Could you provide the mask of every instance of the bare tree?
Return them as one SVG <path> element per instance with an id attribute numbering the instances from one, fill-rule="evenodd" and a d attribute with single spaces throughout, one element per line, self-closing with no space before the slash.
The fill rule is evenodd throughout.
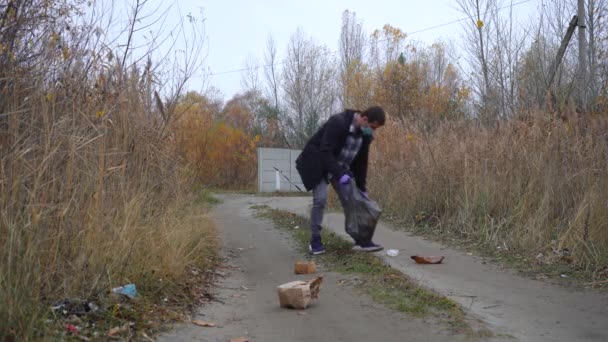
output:
<path id="1" fill-rule="evenodd" d="M 486 119 L 493 119 L 496 113 L 491 107 L 490 102 L 491 96 L 490 79 L 488 63 L 489 47 L 487 43 L 492 34 L 492 11 L 497 9 L 497 0 L 456 0 L 460 10 L 469 18 L 465 23 L 465 44 L 464 48 L 468 51 L 469 57 L 469 62 L 473 67 L 475 71 L 474 78 L 474 89 L 481 101 L 480 114 Z"/>
<path id="2" fill-rule="evenodd" d="M 268 35 L 266 46 L 266 51 L 264 57 L 265 66 L 264 70 L 264 74 L 266 81 L 266 86 L 267 92 L 272 100 L 276 111 L 279 112 L 279 97 L 280 85 L 278 65 L 277 53 L 276 44 L 272 35 Z"/>
<path id="3" fill-rule="evenodd" d="M 555 58 L 561 40 L 567 30 L 567 26 L 573 16 L 577 14 L 577 0 L 561 1 L 554 1 L 542 0 L 539 6 L 540 19 L 534 30 L 533 42 L 530 48 L 535 52 L 526 52 L 527 73 L 522 78 L 526 83 L 525 89 L 532 91 L 530 87 L 534 80 L 531 72 L 535 71 L 530 67 L 531 55 L 535 56 L 536 71 L 543 70 L 542 75 L 546 83 L 549 66 Z M 608 13 L 608 0 L 585 0 L 587 14 L 585 18 L 587 49 L 586 57 L 582 63 L 587 64 L 588 70 L 585 85 L 586 101 L 592 105 L 600 96 L 607 77 L 606 71 L 603 67 L 608 44 L 606 37 L 606 31 L 607 27 L 605 18 Z M 555 80 L 552 90 L 556 100 L 566 103 L 572 98 L 580 104 L 580 92 L 576 92 L 576 79 L 580 75 L 579 42 L 573 38 L 556 73 Z M 539 92 L 535 88 L 533 92 Z"/>
<path id="4" fill-rule="evenodd" d="M 266 82 L 265 87 L 265 92 L 271 106 L 271 113 L 269 114 L 276 125 L 278 131 L 276 134 L 280 136 L 282 140 L 282 144 L 291 149 L 291 145 L 286 135 L 287 127 L 286 120 L 280 99 L 281 85 L 281 71 L 279 67 L 280 63 L 278 61 L 276 44 L 272 35 L 269 34 L 266 43 L 266 51 L 264 55 L 264 77 Z"/>
<path id="5" fill-rule="evenodd" d="M 259 77 L 259 66 L 257 60 L 251 55 L 249 55 L 246 60 L 244 66 L 245 71 L 243 73 L 241 79 L 241 86 L 245 92 L 253 91 L 257 93 L 261 91 L 261 83 Z"/>
<path id="6" fill-rule="evenodd" d="M 306 39 L 302 30 L 298 29 L 291 37 L 288 47 L 283 73 L 283 87 L 287 108 L 290 115 L 288 123 L 291 130 L 292 138 L 296 146 L 302 146 L 309 137 L 316 131 L 322 119 L 326 119 L 335 108 L 336 100 L 335 73 L 332 67 L 332 62 L 329 57 L 331 53 L 327 47 L 316 45 L 312 39 Z"/>
<path id="7" fill-rule="evenodd" d="M 340 39 L 339 43 L 340 47 L 340 89 L 340 101 L 343 107 L 351 106 L 348 102 L 348 86 L 353 74 L 359 72 L 365 56 L 365 52 L 366 38 L 361 21 L 356 18 L 356 13 L 345 10 L 342 15 L 342 25 Z"/>
<path id="8" fill-rule="evenodd" d="M 608 51 L 608 0 L 587 0 L 586 8 L 587 12 L 586 24 L 588 35 L 588 60 L 589 70 L 588 95 L 589 103 L 593 104 L 600 95 L 601 88 L 608 80 L 607 70 L 601 68 L 600 63 L 606 64 L 606 54 Z"/>
<path id="9" fill-rule="evenodd" d="M 493 13 L 493 21 L 495 28 L 493 35 L 493 39 L 487 42 L 490 48 L 493 53 L 488 56 L 488 67 L 490 86 L 493 91 L 499 115 L 504 118 L 511 116 L 515 113 L 518 105 L 518 88 L 517 77 L 521 56 L 526 45 L 528 36 L 517 27 L 514 19 L 513 12 L 512 2 L 506 15 L 496 9 Z"/>

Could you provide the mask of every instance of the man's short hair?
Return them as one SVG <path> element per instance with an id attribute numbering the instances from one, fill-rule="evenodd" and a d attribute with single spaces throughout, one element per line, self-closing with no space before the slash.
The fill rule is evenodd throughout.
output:
<path id="1" fill-rule="evenodd" d="M 381 125 L 384 125 L 386 120 L 386 115 L 384 110 L 379 106 L 373 106 L 366 109 L 366 110 L 361 113 L 361 115 L 368 118 L 368 122 L 373 123 L 377 123 Z"/>

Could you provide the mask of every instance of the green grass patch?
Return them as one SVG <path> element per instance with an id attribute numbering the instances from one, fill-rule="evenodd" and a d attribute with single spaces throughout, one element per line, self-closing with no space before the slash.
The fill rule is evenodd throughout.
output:
<path id="1" fill-rule="evenodd" d="M 208 189 L 203 189 L 201 190 L 200 190 L 195 200 L 194 204 L 199 205 L 207 205 L 211 206 L 216 205 L 222 203 L 222 201 L 214 196 L 213 192 Z"/>
<path id="2" fill-rule="evenodd" d="M 323 230 L 323 240 L 327 253 L 319 256 L 315 256 L 315 260 L 326 266 L 331 270 L 347 275 L 356 276 L 360 281 L 358 288 L 367 294 L 376 302 L 387 306 L 395 310 L 421 318 L 435 318 L 448 325 L 455 332 L 465 334 L 472 337 L 487 337 L 492 334 L 486 329 L 474 330 L 465 318 L 465 314 L 462 308 L 455 302 L 430 290 L 421 287 L 405 275 L 386 264 L 378 257 L 372 254 L 356 252 L 352 251 L 352 244 L 328 229 Z M 309 226 L 309 219 L 284 211 L 271 209 L 267 206 L 252 206 L 251 208 L 257 210 L 257 216 L 272 221 L 276 227 L 292 235 L 296 242 L 299 249 L 304 253 L 308 252 L 309 229 L 295 229 L 296 225 L 303 228 Z"/>

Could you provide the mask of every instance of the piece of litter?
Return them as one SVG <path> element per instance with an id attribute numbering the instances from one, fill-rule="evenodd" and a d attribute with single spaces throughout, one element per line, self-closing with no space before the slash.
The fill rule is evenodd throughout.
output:
<path id="1" fill-rule="evenodd" d="M 201 320 L 193 320 L 192 323 L 198 326 L 205 327 L 215 327 L 218 325 L 214 323 Z"/>
<path id="2" fill-rule="evenodd" d="M 78 335 L 79 330 L 78 327 L 72 324 L 67 324 L 66 326 L 66 330 L 71 333 L 75 335 Z"/>
<path id="3" fill-rule="evenodd" d="M 308 313 L 306 312 L 300 311 L 296 314 L 301 316 L 308 315 Z"/>
<path id="4" fill-rule="evenodd" d="M 130 297 L 128 298 L 133 298 L 137 295 L 136 286 L 135 284 L 127 284 L 127 285 L 116 287 L 112 289 L 112 293 L 124 295 Z"/>
<path id="5" fill-rule="evenodd" d="M 297 261 L 295 264 L 294 269 L 294 273 L 297 274 L 312 274 L 316 273 L 316 264 L 312 261 Z"/>
<path id="6" fill-rule="evenodd" d="M 414 255 L 415 256 L 411 256 L 411 260 L 412 258 L 416 263 L 421 264 L 441 264 L 444 259 L 444 256 L 431 256 L 427 257 Z"/>
<path id="7" fill-rule="evenodd" d="M 386 253 L 387 253 L 388 256 L 395 257 L 399 254 L 399 250 L 395 249 L 388 249 Z"/>
<path id="8" fill-rule="evenodd" d="M 297 225 L 293 228 L 295 229 L 299 229 L 301 227 Z"/>
<path id="9" fill-rule="evenodd" d="M 474 254 L 470 252 L 465 253 L 469 256 L 472 256 Z"/>
<path id="10" fill-rule="evenodd" d="M 279 303 L 281 307 L 287 307 L 301 310 L 307 308 L 314 299 L 317 299 L 320 290 L 320 286 L 323 280 L 323 277 L 319 277 L 308 281 L 295 281 L 278 286 L 277 291 L 278 291 Z"/>
<path id="11" fill-rule="evenodd" d="M 568 275 L 564 274 L 560 274 L 560 277 L 563 278 L 568 278 Z"/>
<path id="12" fill-rule="evenodd" d="M 91 312 L 95 312 L 99 310 L 99 306 L 92 302 L 89 302 L 87 305 Z"/>

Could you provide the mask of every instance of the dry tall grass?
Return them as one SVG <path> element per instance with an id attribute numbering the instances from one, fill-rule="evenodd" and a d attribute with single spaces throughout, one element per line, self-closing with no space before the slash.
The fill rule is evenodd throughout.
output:
<path id="1" fill-rule="evenodd" d="M 153 74 L 149 64 L 143 68 L 130 67 L 110 57 L 109 50 L 93 51 L 84 31 L 78 32 L 61 13 L 72 13 L 53 2 L 11 2 L 0 22 L 0 163 L 0 341 L 11 337 L 21 341 L 43 337 L 42 319 L 50 314 L 49 303 L 66 298 L 94 299 L 107 293 L 112 287 L 133 281 L 144 295 L 169 285 L 181 291 L 180 284 L 189 272 L 189 266 L 206 267 L 214 243 L 211 221 L 197 213 L 197 222 L 174 221 L 180 199 L 191 193 L 192 185 L 179 165 L 173 145 L 165 127 L 166 122 L 152 104 Z M 58 29 L 70 38 L 61 38 Z"/>
<path id="2" fill-rule="evenodd" d="M 388 208 L 418 224 L 425 224 L 444 233 L 452 233 L 470 241 L 517 250 L 533 255 L 553 250 L 570 251 L 577 265 L 593 270 L 606 266 L 608 262 L 608 137 L 606 120 L 601 118 L 585 118 L 573 114 L 566 118 L 555 120 L 547 114 L 538 112 L 523 119 L 506 122 L 491 128 L 480 127 L 469 122 L 449 122 L 440 125 L 430 133 L 418 128 L 415 122 L 402 121 L 389 121 L 386 127 L 380 130 L 371 155 L 371 191 Z"/>

